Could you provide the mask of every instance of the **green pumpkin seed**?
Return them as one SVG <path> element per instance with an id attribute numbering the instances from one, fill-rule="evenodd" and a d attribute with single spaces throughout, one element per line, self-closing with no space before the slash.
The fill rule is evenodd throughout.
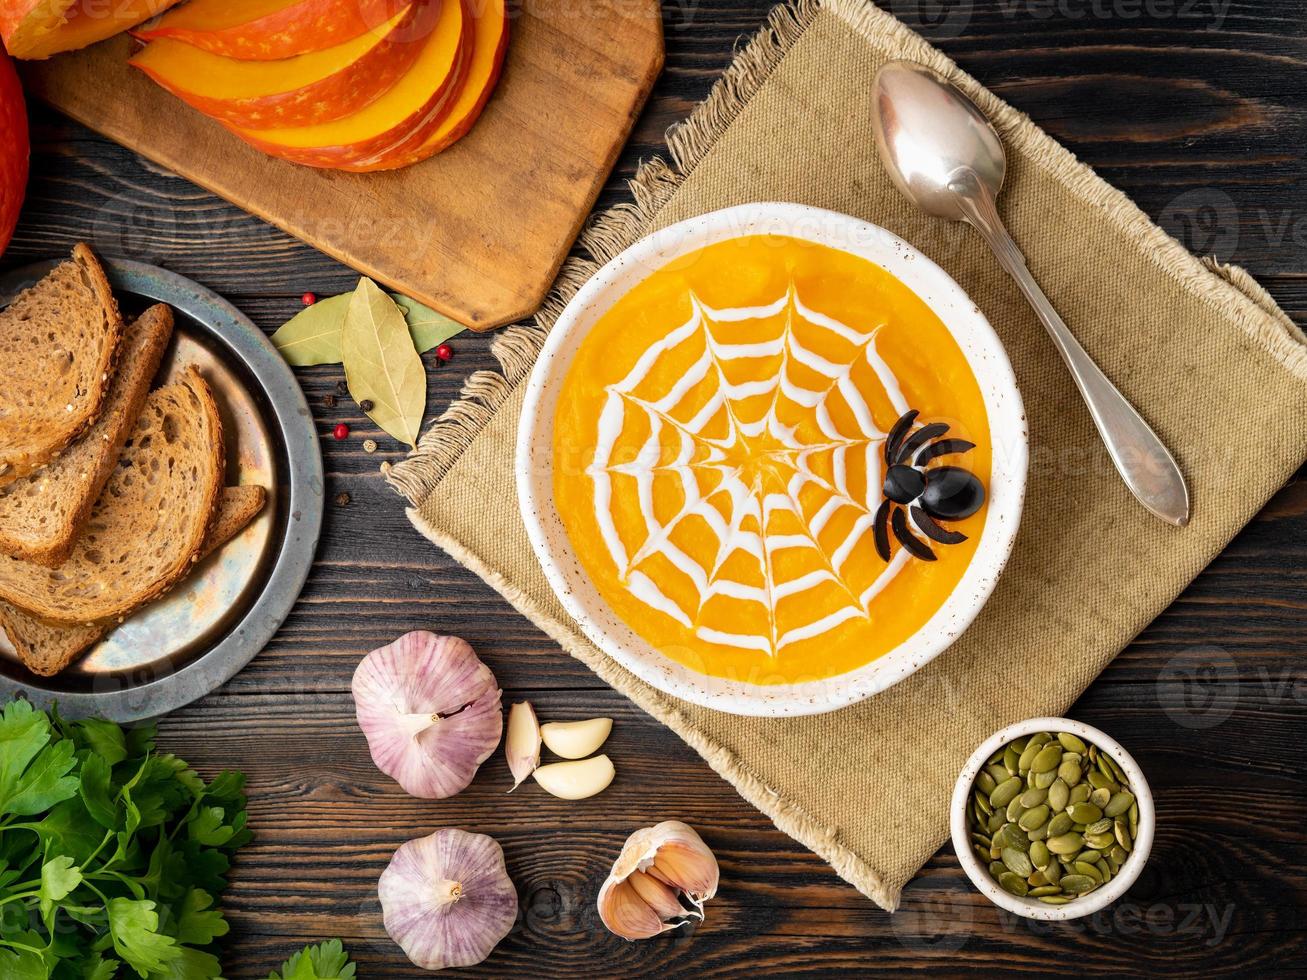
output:
<path id="1" fill-rule="evenodd" d="M 1133 842 L 1128 828 L 1127 821 L 1119 817 L 1115 821 L 1114 828 L 1115 836 L 1120 846 L 1127 852 L 1133 851 Z"/>
<path id="2" fill-rule="evenodd" d="M 1037 829 L 1049 821 L 1050 810 L 1047 805 L 1042 804 L 1024 812 L 1018 820 L 1019 827 L 1028 832 Z"/>
<path id="3" fill-rule="evenodd" d="M 1078 761 L 1066 759 L 1064 758 L 1058 768 L 1058 776 L 1069 786 L 1073 786 L 1080 782 L 1082 775 L 1082 771 Z"/>
<path id="4" fill-rule="evenodd" d="M 1047 823 L 1027 832 L 1028 837 L 1032 842 L 1039 841 L 1043 841 L 1048 835 L 1048 824 Z"/>
<path id="5" fill-rule="evenodd" d="M 1131 805 L 1128 815 L 1129 827 L 1132 837 L 1138 837 L 1139 808 L 1137 802 Z"/>
<path id="6" fill-rule="evenodd" d="M 982 812 L 988 815 L 992 813 L 994 808 L 990 805 L 988 797 L 977 792 L 974 798 L 975 806 Z"/>
<path id="7" fill-rule="evenodd" d="M 1062 855 L 1075 853 L 1083 848 L 1083 839 L 1079 833 L 1065 833 L 1060 835 L 1048 838 L 1045 842 L 1050 851 L 1056 854 Z"/>
<path id="8" fill-rule="evenodd" d="M 978 790 L 987 796 L 993 791 L 997 784 L 991 774 L 986 770 L 982 769 L 976 778 L 975 785 Z"/>
<path id="9" fill-rule="evenodd" d="M 1011 871 L 1020 875 L 1023 879 L 1032 874 L 1034 869 L 1029 857 L 1025 852 L 1012 847 L 1002 849 L 1000 861 Z"/>
<path id="10" fill-rule="evenodd" d="M 1056 737 L 1060 744 L 1067 750 L 1083 755 L 1088 751 L 1088 747 L 1080 738 L 1073 734 L 1068 732 L 1059 732 Z"/>
<path id="11" fill-rule="evenodd" d="M 1041 869 L 1046 879 L 1052 884 L 1058 884 L 1065 871 L 1057 860 L 1051 859 L 1048 868 Z"/>
<path id="12" fill-rule="evenodd" d="M 986 765 L 989 766 L 1000 763 L 1003 757 L 1006 748 L 999 748 L 988 758 Z"/>
<path id="13" fill-rule="evenodd" d="M 991 847 L 991 838 L 987 835 L 973 831 L 970 835 L 973 842 L 986 848 Z"/>
<path id="14" fill-rule="evenodd" d="M 1086 835 L 1093 834 L 1111 833 L 1113 822 L 1110 818 L 1102 818 L 1088 825 L 1085 830 Z"/>
<path id="15" fill-rule="evenodd" d="M 1057 778 L 1057 774 L 1055 770 L 1051 770 L 1047 772 L 1035 773 L 1032 769 L 1031 778 L 1031 783 L 1033 787 L 1048 789 Z"/>
<path id="16" fill-rule="evenodd" d="M 986 828 L 991 836 L 999 830 L 1006 822 L 1004 813 L 993 813 L 988 817 Z"/>
<path id="17" fill-rule="evenodd" d="M 1032 771 L 1038 773 L 1047 772 L 1057 769 L 1060 763 L 1063 750 L 1059 744 L 1049 744 L 1041 748 L 1032 761 L 1031 766 Z"/>
<path id="18" fill-rule="evenodd" d="M 1123 790 L 1114 794 L 1103 809 L 1103 815 L 1114 818 L 1126 813 L 1130 807 L 1134 805 L 1135 799 L 1132 793 Z"/>
<path id="19" fill-rule="evenodd" d="M 1068 800 L 1070 804 L 1088 802 L 1092 793 L 1092 789 L 1088 783 L 1082 781 L 1075 786 L 1071 788 Z"/>
<path id="20" fill-rule="evenodd" d="M 1081 874 L 1090 877 L 1100 884 L 1102 881 L 1102 874 L 1094 863 L 1082 860 L 1073 862 L 1074 869 Z"/>
<path id="21" fill-rule="evenodd" d="M 1109 768 L 1114 779 L 1119 784 L 1125 785 L 1128 781 L 1123 770 L 1119 764 L 1105 753 L 1102 757 L 1107 761 Z"/>
<path id="22" fill-rule="evenodd" d="M 1010 777 L 1011 775 L 1000 762 L 996 763 L 992 763 L 987 766 L 985 771 L 989 774 L 994 781 L 996 785 L 1000 784 Z"/>
<path id="23" fill-rule="evenodd" d="M 1115 840 L 1114 833 L 1110 831 L 1098 833 L 1085 833 L 1084 836 L 1087 843 L 1094 848 L 1100 850 L 1108 849 L 1114 844 Z"/>
<path id="24" fill-rule="evenodd" d="M 1052 859 L 1050 852 L 1044 841 L 1035 841 L 1031 843 L 1029 852 L 1031 860 L 1035 867 L 1042 871 L 1046 869 Z"/>
<path id="25" fill-rule="evenodd" d="M 1038 898 L 1040 902 L 1051 905 L 1065 905 L 1073 901 L 1073 896 L 1059 895 L 1045 895 Z"/>
<path id="26" fill-rule="evenodd" d="M 1060 884 L 1063 892 L 1074 895 L 1086 893 L 1096 887 L 1098 882 L 1094 879 L 1086 875 L 1069 874 L 1062 878 Z"/>
<path id="27" fill-rule="evenodd" d="M 1093 789 L 1106 788 L 1114 792 L 1119 788 L 1112 779 L 1095 768 L 1089 772 L 1086 778 L 1090 785 Z"/>
<path id="28" fill-rule="evenodd" d="M 1059 836 L 1064 834 L 1071 830 L 1074 824 L 1073 820 L 1067 812 L 1061 812 L 1052 817 L 1048 825 L 1049 836 Z"/>
<path id="29" fill-rule="evenodd" d="M 1054 812 L 1059 812 L 1065 809 L 1068 803 L 1070 790 L 1065 782 L 1059 776 L 1048 789 L 1048 804 Z"/>
<path id="30" fill-rule="evenodd" d="M 1025 880 L 1022 876 L 1010 871 L 1000 874 L 998 881 L 1001 887 L 1010 893 L 1019 897 L 1024 897 L 1028 894 L 1029 888 Z"/>
<path id="31" fill-rule="evenodd" d="M 1002 764 L 1009 773 L 1015 775 L 1018 771 L 1018 767 L 1019 753 L 1013 745 L 1008 745 L 1005 749 L 1002 760 Z"/>
<path id="32" fill-rule="evenodd" d="M 1029 850 L 1029 839 L 1017 824 L 1007 822 L 993 838 L 993 845 L 999 848 L 1011 847 L 1024 851 Z"/>
<path id="33" fill-rule="evenodd" d="M 1027 882 L 1032 888 L 1044 886 L 1050 883 L 1041 871 L 1036 870 L 1027 878 Z"/>
<path id="34" fill-rule="evenodd" d="M 1091 803 L 1086 802 L 1072 804 L 1067 811 L 1076 823 L 1088 825 L 1096 822 L 1104 817 L 1104 811 Z"/>
<path id="35" fill-rule="evenodd" d="M 989 796 L 988 802 L 992 810 L 1007 806 L 1022 790 L 1022 783 L 1020 778 L 1016 776 L 1011 776 L 998 784 Z"/>
<path id="36" fill-rule="evenodd" d="M 1048 797 L 1048 790 L 1035 788 L 1032 788 L 1025 791 L 1020 798 L 1023 807 L 1031 809 L 1045 803 Z"/>
<path id="37" fill-rule="evenodd" d="M 1060 886 L 1051 884 L 1036 887 L 1029 890 L 1028 896 L 1037 898 L 1045 896 L 1058 895 L 1061 891 Z"/>
<path id="38" fill-rule="evenodd" d="M 983 847 L 978 844 L 973 844 L 973 850 L 981 862 L 982 863 L 990 862 L 990 852 L 987 847 Z"/>
<path id="39" fill-rule="evenodd" d="M 988 864 L 988 868 L 992 877 L 996 879 L 1001 874 L 1006 873 L 1007 869 L 1000 861 L 992 861 Z"/>
<path id="40" fill-rule="evenodd" d="M 1005 815 L 1009 821 L 1016 821 L 1021 815 L 1024 809 L 1021 804 L 1020 800 L 1020 796 L 1015 796 L 1008 804 L 1005 811 Z"/>
<path id="41" fill-rule="evenodd" d="M 1111 791 L 1105 787 L 1093 791 L 1090 795 L 1089 801 L 1101 808 L 1105 808 L 1112 797 Z"/>

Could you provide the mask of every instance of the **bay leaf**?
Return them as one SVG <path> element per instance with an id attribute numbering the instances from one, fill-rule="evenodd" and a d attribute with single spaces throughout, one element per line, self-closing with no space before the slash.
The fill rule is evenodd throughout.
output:
<path id="1" fill-rule="evenodd" d="M 397 294 L 390 294 L 403 311 L 416 349 L 420 353 L 426 353 L 466 329 L 462 324 L 410 298 Z"/>
<path id="2" fill-rule="evenodd" d="M 318 301 L 296 314 L 272 335 L 272 342 L 291 366 L 302 367 L 341 362 L 340 331 L 353 293 L 346 293 Z M 400 308 L 407 323 L 417 353 L 425 353 L 465 330 L 464 326 L 416 301 L 392 292 L 391 297 Z"/>
<path id="3" fill-rule="evenodd" d="M 272 336 L 271 341 L 290 365 L 300 367 L 341 362 L 340 340 L 341 327 L 353 293 L 345 294 L 321 300 L 306 307 L 279 328 Z"/>
<path id="4" fill-rule="evenodd" d="M 363 277 L 351 297 L 340 333 L 340 347 L 349 391 L 356 403 L 372 402 L 372 409 L 367 414 L 381 428 L 393 437 L 411 447 L 416 446 L 426 402 L 426 374 L 399 306 L 370 279 Z"/>

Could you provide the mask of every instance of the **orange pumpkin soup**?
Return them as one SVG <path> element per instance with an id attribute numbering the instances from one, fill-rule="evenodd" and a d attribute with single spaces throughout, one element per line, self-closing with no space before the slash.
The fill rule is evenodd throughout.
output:
<path id="1" fill-rule="evenodd" d="M 607 603 L 638 634 L 669 657 L 701 673 L 756 684 L 799 683 L 846 673 L 887 653 L 922 627 L 956 588 L 974 554 L 986 517 L 983 488 L 988 485 L 992 456 L 984 398 L 961 350 L 943 323 L 913 291 L 879 266 L 845 252 L 785 236 L 761 235 L 726 240 L 678 259 L 638 283 L 599 320 L 579 347 L 560 393 L 553 432 L 555 504 L 578 559 Z"/>

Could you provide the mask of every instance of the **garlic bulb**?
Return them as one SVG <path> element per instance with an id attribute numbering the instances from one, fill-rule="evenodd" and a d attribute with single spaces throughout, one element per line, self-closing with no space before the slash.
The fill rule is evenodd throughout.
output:
<path id="1" fill-rule="evenodd" d="M 704 919 L 703 903 L 715 895 L 719 879 L 719 869 L 715 857 L 695 831 L 681 821 L 666 821 L 655 826 L 638 830 L 629 837 L 599 893 L 597 904 L 601 919 L 610 931 L 629 940 L 649 938 L 682 925 L 694 918 Z M 687 908 L 682 900 L 689 902 L 692 908 Z"/>
<path id="2" fill-rule="evenodd" d="M 601 747 L 611 732 L 613 721 L 608 718 L 595 718 L 582 721 L 547 723 L 541 727 L 541 734 L 544 744 L 555 754 L 563 758 L 574 760 L 583 759 L 591 755 Z"/>
<path id="3" fill-rule="evenodd" d="M 523 701 L 514 705 L 509 709 L 505 750 L 508 765 L 514 780 L 513 790 L 539 766 L 542 740 L 541 729 L 531 703 Z"/>
<path id="4" fill-rule="evenodd" d="M 480 765 L 496 750 L 503 728 L 499 688 L 493 675 L 464 640 L 420 631 L 410 633 L 366 656 L 355 672 L 352 687 L 359 724 L 367 739 L 374 763 L 414 797 L 437 799 L 455 795 L 470 783 Z"/>
<path id="5" fill-rule="evenodd" d="M 490 837 L 451 828 L 402 844 L 379 879 L 378 892 L 386 931 L 415 965 L 428 970 L 477 965 L 487 958 L 516 922 L 518 903 L 515 887 L 509 879 L 500 845 Z"/>

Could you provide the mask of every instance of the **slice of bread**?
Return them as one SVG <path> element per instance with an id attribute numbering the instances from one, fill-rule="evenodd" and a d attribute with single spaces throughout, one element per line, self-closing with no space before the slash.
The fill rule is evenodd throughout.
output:
<path id="1" fill-rule="evenodd" d="M 121 316 L 103 269 L 85 244 L 74 246 L 71 259 L 61 263 L 37 284 L 22 293 L 0 315 L 0 486 L 18 479 L 49 463 L 92 424 L 100 412 L 110 386 L 123 327 Z"/>
<path id="2" fill-rule="evenodd" d="M 41 676 L 54 676 L 66 668 L 110 631 L 112 626 L 63 626 L 47 624 L 0 600 L 0 630 L 4 631 L 22 663 L 32 672 Z M 264 508 L 267 493 L 262 486 L 227 487 L 223 492 L 217 519 L 205 542 L 202 557 L 220 548 L 244 529 Z"/>
<path id="3" fill-rule="evenodd" d="M 0 488 L 0 553 L 47 567 L 56 567 L 69 559 L 75 540 L 89 517 L 91 509 L 114 470 L 124 444 L 139 417 L 172 332 L 172 311 L 167 305 L 154 305 L 126 329 L 118 368 L 100 417 L 85 434 L 47 467 Z"/>
<path id="4" fill-rule="evenodd" d="M 180 381 L 152 392 L 113 472 L 67 562 L 55 570 L 0 555 L 0 597 L 46 621 L 87 625 L 119 621 L 175 584 L 197 560 L 214 517 L 224 481 L 225 458 L 221 420 L 210 389 L 192 366 Z"/>

